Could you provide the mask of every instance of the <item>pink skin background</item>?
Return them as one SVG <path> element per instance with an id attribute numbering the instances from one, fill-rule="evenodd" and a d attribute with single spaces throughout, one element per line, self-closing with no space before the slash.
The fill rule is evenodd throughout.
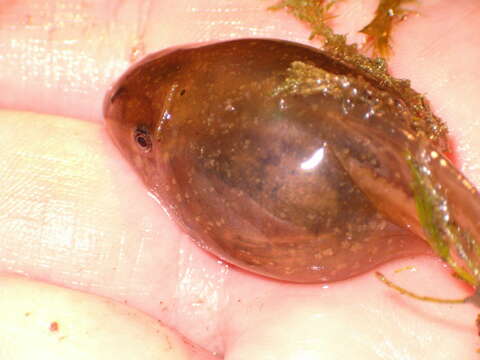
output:
<path id="1" fill-rule="evenodd" d="M 289 15 L 264 11 L 271 2 L 256 0 L 181 0 L 139 1 L 24 0 L 0 2 L 0 107 L 19 111 L 14 113 L 0 113 L 0 271 L 14 273 L 118 300 L 141 310 L 162 321 L 203 348 L 227 359 L 429 359 L 474 359 L 480 343 L 473 323 L 479 309 L 471 305 L 441 305 L 415 301 L 401 296 L 378 282 L 371 273 L 346 281 L 330 284 L 300 285 L 276 282 L 254 276 L 225 265 L 200 250 L 168 219 L 112 145 L 104 130 L 101 108 L 104 95 L 110 85 L 129 65 L 131 61 L 145 54 L 178 44 L 244 37 L 273 37 L 308 43 L 308 29 Z M 476 0 L 433 0 L 420 2 L 417 15 L 411 15 L 394 31 L 391 70 L 397 77 L 409 78 L 418 91 L 427 94 L 436 113 L 447 122 L 457 146 L 460 166 L 473 182 L 480 186 L 480 25 L 480 3 Z M 400 284 L 423 294 L 448 298 L 465 296 L 469 290 L 452 277 L 448 269 L 434 256 L 421 255 L 383 265 L 380 269 Z M 349 40 L 362 41 L 362 37 L 354 33 L 370 20 L 376 1 L 351 0 L 336 7 L 335 30 L 349 34 Z M 403 273 L 394 271 L 410 265 Z"/>

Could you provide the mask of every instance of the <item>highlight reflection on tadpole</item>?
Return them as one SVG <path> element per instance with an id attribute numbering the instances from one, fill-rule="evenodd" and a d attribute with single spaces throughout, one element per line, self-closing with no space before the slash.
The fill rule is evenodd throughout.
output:
<path id="1" fill-rule="evenodd" d="M 320 165 L 323 159 L 324 155 L 324 147 L 320 147 L 322 148 L 317 149 L 309 159 L 301 163 L 300 167 L 304 170 L 313 170 L 318 166 Z"/>
<path id="2" fill-rule="evenodd" d="M 150 191 L 157 196 L 173 217 L 198 245 L 223 259 L 240 267 L 268 277 L 296 282 L 320 282 L 340 280 L 365 272 L 384 262 L 397 257 L 425 252 L 427 247 L 423 239 L 430 239 L 422 217 L 417 210 L 419 199 L 412 186 L 415 175 L 448 202 L 451 219 L 448 224 L 440 224 L 442 231 L 454 225 L 478 240 L 479 196 L 442 154 L 447 142 L 443 124 L 428 111 L 419 111 L 419 104 L 412 105 L 400 90 L 372 76 L 367 72 L 313 48 L 285 41 L 262 39 L 244 39 L 168 50 L 152 55 L 130 68 L 118 81 L 105 100 L 105 114 L 108 130 L 119 149 L 139 174 Z M 437 222 L 436 212 L 430 212 L 426 218 Z M 431 169 L 430 175 L 415 171 L 422 168 Z M 434 151 L 438 154 L 437 159 L 429 156 Z M 479 255 L 471 252 L 475 262 Z"/>

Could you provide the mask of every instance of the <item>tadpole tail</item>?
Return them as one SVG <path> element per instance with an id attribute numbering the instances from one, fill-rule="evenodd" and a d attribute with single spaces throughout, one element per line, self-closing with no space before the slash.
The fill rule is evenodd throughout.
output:
<path id="1" fill-rule="evenodd" d="M 414 145 L 411 153 L 407 153 L 406 160 L 412 174 L 412 185 L 418 216 L 427 240 L 440 256 L 444 260 L 451 266 L 459 277 L 476 287 L 479 283 L 480 271 L 480 196 L 475 186 L 440 153 L 426 144 L 420 143 Z"/>
<path id="2" fill-rule="evenodd" d="M 335 122 L 336 132 L 351 135 L 345 136 L 343 142 L 338 139 L 335 153 L 356 184 L 367 195 L 378 210 L 399 225 L 407 228 L 427 241 L 439 256 L 451 266 L 457 276 L 476 287 L 480 284 L 480 196 L 478 191 L 458 169 L 439 151 L 428 140 L 413 135 L 404 128 L 386 128 L 392 124 L 377 122 L 378 123 L 351 121 L 346 120 L 342 122 Z"/>
<path id="3" fill-rule="evenodd" d="M 274 98 L 279 105 L 279 114 L 288 108 L 291 116 L 297 116 L 299 124 L 306 119 L 316 119 L 306 125 L 318 132 L 349 175 L 352 181 L 368 198 L 376 209 L 394 223 L 425 239 L 441 258 L 451 266 L 459 277 L 476 287 L 480 282 L 480 196 L 475 188 L 450 162 L 436 146 L 441 146 L 443 137 L 438 138 L 439 129 L 444 128 L 442 123 L 421 118 L 393 95 L 373 86 L 369 82 L 358 78 L 346 77 L 298 61 L 292 63 L 284 83 L 273 92 Z M 281 95 L 281 101 L 274 97 Z"/>

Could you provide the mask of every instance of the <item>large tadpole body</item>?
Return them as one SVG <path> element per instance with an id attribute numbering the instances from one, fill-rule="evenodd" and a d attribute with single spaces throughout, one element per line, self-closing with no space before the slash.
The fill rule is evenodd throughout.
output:
<path id="1" fill-rule="evenodd" d="M 417 204 L 407 155 L 418 156 L 424 151 L 441 153 L 438 147 L 446 139 L 434 137 L 432 125 L 414 116 L 400 94 L 390 90 L 361 71 L 310 47 L 283 41 L 260 39 L 245 39 L 212 44 L 172 49 L 151 55 L 128 70 L 115 85 L 105 100 L 105 115 L 109 132 L 116 144 L 141 177 L 150 191 L 158 197 L 167 211 L 198 245 L 223 259 L 244 269 L 273 278 L 296 282 L 320 282 L 340 280 L 363 273 L 390 259 L 426 251 L 424 226 L 418 217 Z M 466 192 L 461 176 L 444 174 L 457 174 L 451 164 L 443 169 L 432 163 L 433 179 L 440 179 L 455 207 L 454 214 L 460 214 L 461 200 L 455 196 Z M 476 212 L 479 202 L 477 193 L 472 190 L 472 199 L 468 199 L 469 208 Z M 464 213 L 462 220 L 466 227 L 471 217 Z"/>

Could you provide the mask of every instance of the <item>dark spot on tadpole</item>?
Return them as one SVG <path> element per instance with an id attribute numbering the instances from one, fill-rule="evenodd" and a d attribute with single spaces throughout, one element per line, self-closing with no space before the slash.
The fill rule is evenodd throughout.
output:
<path id="1" fill-rule="evenodd" d="M 241 268 L 273 278 L 297 282 L 318 282 L 342 280 L 365 272 L 390 259 L 425 251 L 425 246 L 405 226 L 407 211 L 380 203 L 364 189 L 383 191 L 398 203 L 413 199 L 410 186 L 399 163 L 404 162 L 403 145 L 409 133 L 431 135 L 402 99 L 402 94 L 388 88 L 362 71 L 314 48 L 285 41 L 262 39 L 244 39 L 191 47 L 179 48 L 150 55 L 125 73 L 111 91 L 118 99 L 104 107 L 107 125 L 114 141 L 145 183 L 150 192 L 157 196 L 173 218 L 204 249 Z"/>

